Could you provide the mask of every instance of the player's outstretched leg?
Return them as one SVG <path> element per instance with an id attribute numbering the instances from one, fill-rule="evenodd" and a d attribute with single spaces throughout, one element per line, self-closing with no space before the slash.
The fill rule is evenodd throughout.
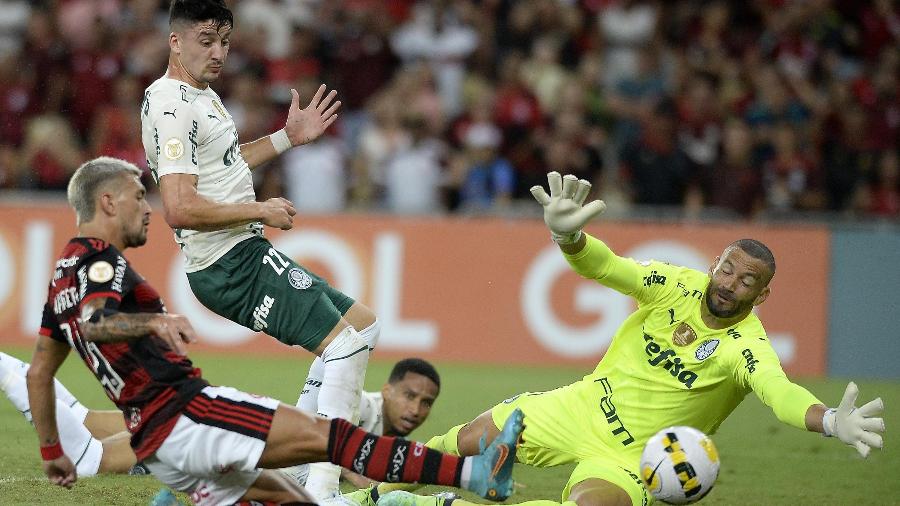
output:
<path id="1" fill-rule="evenodd" d="M 400 438 L 380 436 L 370 433 L 342 419 L 326 420 L 308 415 L 291 407 L 279 405 L 274 415 L 263 452 L 256 466 L 264 468 L 280 468 L 305 462 L 328 461 L 360 473 L 374 480 L 442 485 L 467 489 L 492 500 L 504 500 L 512 491 L 512 467 L 515 460 L 516 443 L 523 428 L 521 412 L 517 411 L 510 416 L 501 435 L 479 455 L 471 457 L 459 457 L 442 453 L 426 447 L 421 443 L 413 442 Z"/>
<path id="2" fill-rule="evenodd" d="M 503 501 L 513 494 L 512 469 L 516 459 L 516 445 L 524 426 L 524 414 L 517 408 L 510 415 L 500 433 L 487 448 L 482 447 L 482 454 L 470 458 L 474 459 L 467 489 L 493 501 Z M 419 496 L 406 491 L 395 490 L 377 498 L 377 506 L 449 506 L 456 500 L 443 496 Z"/>
<path id="3" fill-rule="evenodd" d="M 320 354 L 323 363 L 321 388 L 317 400 L 317 414 L 329 419 L 341 418 L 357 424 L 359 415 L 359 403 L 369 356 L 368 345 L 352 326 L 346 326 Z M 310 464 L 305 486 L 316 499 L 323 500 L 339 494 L 340 469 L 327 463 Z"/>
<path id="4" fill-rule="evenodd" d="M 513 493 L 512 469 L 516 459 L 516 446 L 520 435 L 524 428 L 524 416 L 521 410 L 516 409 L 510 415 L 500 433 L 483 451 L 481 455 L 475 457 L 476 461 L 474 465 L 469 489 L 485 498 L 496 501 L 503 501 Z M 482 448 L 484 445 L 484 438 L 482 438 Z"/>

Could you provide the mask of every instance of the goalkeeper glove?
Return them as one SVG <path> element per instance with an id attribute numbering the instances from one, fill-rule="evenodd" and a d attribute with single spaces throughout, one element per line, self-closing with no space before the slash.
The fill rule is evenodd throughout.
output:
<path id="1" fill-rule="evenodd" d="M 872 417 L 883 412 L 883 403 L 881 398 L 877 398 L 858 408 L 854 407 L 858 394 L 858 386 L 851 381 L 847 387 L 839 407 L 828 409 L 823 416 L 823 425 L 825 436 L 836 436 L 843 442 L 856 448 L 860 455 L 864 458 L 869 454 L 871 447 L 882 448 L 883 444 L 881 433 L 885 431 L 884 419 Z"/>
<path id="2" fill-rule="evenodd" d="M 577 242 L 581 237 L 583 227 L 592 219 L 606 209 L 605 203 L 601 200 L 596 200 L 585 205 L 583 203 L 591 188 L 591 183 L 585 180 L 579 180 L 573 175 L 560 176 L 555 170 L 547 175 L 550 191 L 550 195 L 539 185 L 533 186 L 530 190 L 534 197 L 544 208 L 544 221 L 550 230 L 553 241 L 559 244 L 572 244 Z"/>

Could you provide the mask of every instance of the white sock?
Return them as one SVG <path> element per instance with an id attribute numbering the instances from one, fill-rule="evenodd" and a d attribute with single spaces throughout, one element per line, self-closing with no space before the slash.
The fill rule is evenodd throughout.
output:
<path id="1" fill-rule="evenodd" d="M 460 487 L 467 490 L 470 483 L 472 471 L 473 461 L 473 457 L 465 457 L 461 471 L 460 480 Z"/>
<path id="2" fill-rule="evenodd" d="M 318 397 L 317 414 L 329 418 L 342 418 L 354 423 L 358 423 L 358 407 L 369 356 L 369 345 L 353 327 L 347 327 L 326 347 L 321 356 L 324 366 L 323 382 Z M 339 493 L 340 468 L 328 463 L 311 464 L 305 487 L 316 499 L 324 499 Z"/>
<path id="3" fill-rule="evenodd" d="M 64 453 L 76 464 L 78 476 L 93 476 L 97 473 L 102 455 L 102 444 L 92 436 L 88 429 L 83 425 L 83 416 L 58 399 L 56 399 L 56 417 L 58 434 Z M 0 365 L 0 387 L 12 403 L 25 417 L 28 422 L 32 424 L 32 418 L 25 378 Z"/>
<path id="4" fill-rule="evenodd" d="M 82 423 L 86 417 L 89 410 L 80 403 L 71 392 L 67 390 L 65 386 L 54 377 L 54 384 L 57 399 L 64 403 L 73 411 L 80 423 Z M 30 366 L 28 363 L 20 360 L 7 354 L 0 352 L 0 383 L 2 383 L 3 370 L 4 368 L 9 372 L 16 374 L 24 378 Z M 27 391 L 24 398 L 27 400 Z"/>
<path id="5" fill-rule="evenodd" d="M 318 406 L 318 399 L 324 377 L 325 364 L 321 357 L 317 356 L 311 365 L 309 370 L 308 375 L 295 407 L 310 414 L 316 414 Z"/>
<path id="6" fill-rule="evenodd" d="M 54 378 L 54 384 L 57 400 L 68 406 L 79 422 L 83 424 L 89 410 L 78 401 L 71 392 L 69 392 L 63 384 Z"/>
<path id="7" fill-rule="evenodd" d="M 375 350 L 379 338 L 381 329 L 379 320 L 377 318 L 371 325 L 359 331 L 359 335 L 365 340 L 368 345 L 370 352 Z"/>
<path id="8" fill-rule="evenodd" d="M 25 376 L 28 369 L 28 363 L 20 360 L 12 356 L 2 352 L 0 352 L 0 369 L 4 368 L 8 369 L 8 372 L 14 372 L 21 376 Z"/>
<path id="9" fill-rule="evenodd" d="M 325 364 L 321 357 L 317 356 L 311 365 L 305 382 L 296 404 L 297 408 L 307 413 L 314 415 L 317 413 L 318 399 L 324 377 Z M 310 464 L 302 464 L 284 468 L 280 469 L 293 479 L 298 484 L 305 487 L 310 470 Z"/>
<path id="10" fill-rule="evenodd" d="M 99 468 L 102 455 L 102 445 L 100 441 L 94 438 L 85 426 L 78 419 L 78 415 L 65 404 L 57 398 L 56 405 L 56 418 L 60 442 L 65 453 L 72 461 L 76 465 L 78 476 L 83 477 L 96 475 Z"/>
<path id="11" fill-rule="evenodd" d="M 0 364 L 0 390 L 3 390 L 7 397 L 11 402 L 25 417 L 30 424 L 32 420 L 25 377 L 26 376 L 18 374 L 19 369 L 16 364 L 10 364 L 3 356 L 3 360 Z"/>

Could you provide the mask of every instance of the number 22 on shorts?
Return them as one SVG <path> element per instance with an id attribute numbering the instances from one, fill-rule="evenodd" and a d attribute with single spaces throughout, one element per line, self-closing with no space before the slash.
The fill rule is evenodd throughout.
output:
<path id="1" fill-rule="evenodd" d="M 261 263 L 270 265 L 277 275 L 282 275 L 285 270 L 289 265 L 289 262 L 282 257 L 274 248 L 269 248 L 267 254 L 263 258 Z"/>

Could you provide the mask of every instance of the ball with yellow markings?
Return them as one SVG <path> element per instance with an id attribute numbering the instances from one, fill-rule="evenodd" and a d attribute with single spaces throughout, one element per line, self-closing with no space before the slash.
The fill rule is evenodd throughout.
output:
<path id="1" fill-rule="evenodd" d="M 709 493 L 717 479 L 720 463 L 718 453 L 711 439 L 701 431 L 688 426 L 676 426 L 663 429 L 649 439 L 644 448 L 641 459 L 641 474 L 645 485 L 650 493 L 658 500 L 672 504 L 686 504 L 698 501 Z"/>

